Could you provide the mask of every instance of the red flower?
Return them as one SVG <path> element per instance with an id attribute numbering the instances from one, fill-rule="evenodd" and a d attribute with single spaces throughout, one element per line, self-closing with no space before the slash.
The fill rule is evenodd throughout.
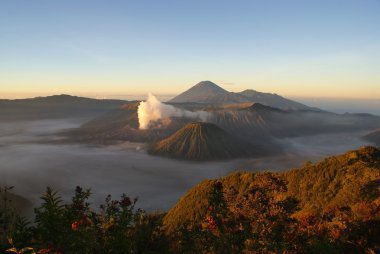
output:
<path id="1" fill-rule="evenodd" d="M 79 223 L 77 222 L 79 221 L 76 221 L 72 223 L 71 226 L 72 230 L 74 231 L 78 230 Z"/>

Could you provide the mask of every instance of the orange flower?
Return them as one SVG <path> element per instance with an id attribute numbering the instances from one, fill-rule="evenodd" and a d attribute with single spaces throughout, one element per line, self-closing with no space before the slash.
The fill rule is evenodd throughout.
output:
<path id="1" fill-rule="evenodd" d="M 72 223 L 71 226 L 72 230 L 74 231 L 78 230 L 79 223 L 76 221 Z"/>

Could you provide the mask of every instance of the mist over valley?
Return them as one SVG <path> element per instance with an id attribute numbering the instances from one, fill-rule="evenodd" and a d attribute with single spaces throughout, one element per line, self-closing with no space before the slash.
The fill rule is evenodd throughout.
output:
<path id="1" fill-rule="evenodd" d="M 79 110 L 76 115 L 70 110 L 55 116 L 53 111 L 64 112 L 66 107 L 81 109 L 82 102 L 64 104 L 61 99 L 72 101 L 71 97 L 59 97 L 51 98 L 53 103 L 50 107 L 37 109 L 32 120 L 23 119 L 25 113 L 22 107 L 18 110 L 8 106 L 7 111 L 13 110 L 12 116 L 0 122 L 0 142 L 1 184 L 16 186 L 14 193 L 26 198 L 35 204 L 41 202 L 38 198 L 47 186 L 54 187 L 67 201 L 77 185 L 92 189 L 93 195 L 91 201 L 95 206 L 100 204 L 109 193 L 116 198 L 123 193 L 139 198 L 138 206 L 149 211 L 166 210 L 173 206 L 188 189 L 203 180 L 224 176 L 236 170 L 259 171 L 279 171 L 302 166 L 308 161 L 316 162 L 322 158 L 374 143 L 362 138 L 380 125 L 379 116 L 348 114 L 343 115 L 335 114 L 301 105 L 299 110 L 292 108 L 276 108 L 271 105 L 272 100 L 266 105 L 254 102 L 228 101 L 221 103 L 214 102 L 216 96 L 210 96 L 212 102 L 180 102 L 165 104 L 154 98 L 142 103 L 116 101 L 107 111 L 95 100 L 93 106 Z M 185 160 L 193 157 L 189 153 L 207 154 L 216 149 L 213 145 L 226 137 L 229 141 L 225 144 L 231 147 L 233 142 L 250 144 L 244 148 L 244 154 L 231 153 L 231 158 L 223 153 L 209 161 Z M 207 134 L 208 125 L 203 129 L 191 128 L 180 134 L 174 133 L 193 121 L 210 122 L 222 130 L 215 138 Z M 190 157 L 171 158 L 171 152 L 178 150 L 177 146 L 187 143 L 184 149 Z M 167 138 L 171 141 L 161 141 L 159 153 L 150 152 L 152 145 Z M 141 129 L 141 105 L 145 105 L 145 127 Z M 216 132 L 211 125 L 211 135 Z M 194 141 L 195 135 L 199 136 L 198 141 Z M 177 139 L 177 135 L 182 135 L 182 139 Z M 59 105 L 55 104 L 54 99 L 59 101 Z M 81 97 L 73 99 L 81 101 Z M 166 153 L 164 157 L 157 156 Z M 33 103 L 41 103 L 37 100 Z"/>

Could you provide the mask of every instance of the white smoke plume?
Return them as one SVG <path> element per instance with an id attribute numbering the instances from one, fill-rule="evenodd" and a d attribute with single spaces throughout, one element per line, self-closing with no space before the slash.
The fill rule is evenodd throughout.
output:
<path id="1" fill-rule="evenodd" d="M 209 113 L 205 111 L 199 111 L 193 112 L 182 109 L 169 105 L 163 103 L 158 100 L 153 94 L 149 93 L 148 98 L 144 103 L 144 101 L 140 102 L 138 109 L 139 127 L 141 129 L 149 129 L 150 123 L 156 121 L 172 117 L 182 117 L 194 119 L 202 121 L 206 121 L 208 117 Z"/>

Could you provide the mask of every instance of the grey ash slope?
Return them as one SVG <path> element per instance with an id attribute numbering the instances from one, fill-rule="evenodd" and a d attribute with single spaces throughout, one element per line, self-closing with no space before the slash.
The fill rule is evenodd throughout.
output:
<path id="1" fill-rule="evenodd" d="M 176 97 L 169 101 L 169 103 L 192 103 L 215 104 L 229 104 L 251 102 L 260 103 L 264 105 L 273 107 L 285 110 L 310 110 L 321 111 L 318 109 L 309 107 L 305 105 L 285 98 L 276 94 L 268 93 L 263 93 L 253 90 L 247 90 L 237 93 L 227 91 L 210 81 L 202 81 Z"/>
<path id="2" fill-rule="evenodd" d="M 236 139 L 230 134 L 216 125 L 209 123 L 204 123 L 194 122 L 188 124 L 169 137 L 152 145 L 149 151 L 152 154 L 181 159 L 205 161 L 206 160 L 213 160 L 228 159 L 240 157 L 244 157 L 252 155 L 252 147 Z"/>

